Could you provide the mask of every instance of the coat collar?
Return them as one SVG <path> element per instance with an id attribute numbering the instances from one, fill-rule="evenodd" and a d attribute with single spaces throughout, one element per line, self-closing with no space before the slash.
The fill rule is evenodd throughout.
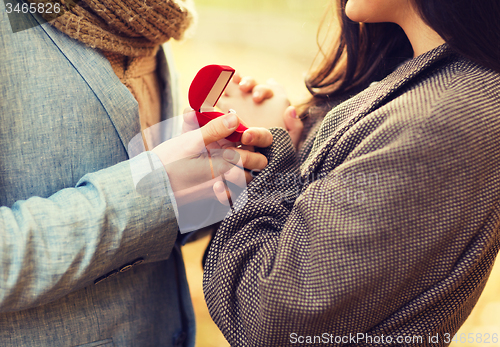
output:
<path id="1" fill-rule="evenodd" d="M 97 50 L 89 47 L 80 42 L 73 39 L 62 33 L 48 23 L 40 25 L 64 56 L 69 60 L 76 70 L 86 82 L 102 105 L 114 126 L 125 149 L 130 156 L 128 146 L 131 139 L 140 132 L 139 111 L 137 102 L 125 85 L 123 85 L 114 72 L 108 60 Z M 91 117 L 94 115 L 80 115 L 83 117 Z"/>
<path id="2" fill-rule="evenodd" d="M 430 51 L 410 60 L 399 67 L 395 71 L 379 82 L 372 85 L 360 93 L 339 105 L 330 111 L 325 117 L 317 133 L 310 153 L 307 160 L 302 165 L 301 171 L 303 177 L 306 177 L 317 169 L 327 155 L 332 155 L 333 147 L 347 130 L 369 113 L 374 111 L 403 87 L 420 75 L 427 69 L 443 59 L 451 55 L 452 51 L 447 44 L 444 44 Z"/>

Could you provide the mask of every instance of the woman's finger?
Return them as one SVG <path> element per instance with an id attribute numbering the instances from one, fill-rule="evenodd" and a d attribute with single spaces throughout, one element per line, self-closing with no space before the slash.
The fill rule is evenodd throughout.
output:
<path id="1" fill-rule="evenodd" d="M 233 74 L 232 81 L 234 83 L 239 84 L 241 82 L 242 78 L 239 72 L 237 71 Z"/>
<path id="2" fill-rule="evenodd" d="M 283 118 L 286 128 L 291 138 L 295 148 L 298 146 L 304 126 L 302 120 L 298 118 L 295 108 L 293 106 L 289 106 L 285 111 Z"/>
<path id="3" fill-rule="evenodd" d="M 252 94 L 252 98 L 255 103 L 260 103 L 267 99 L 273 98 L 274 94 L 274 93 L 272 89 L 269 85 L 259 84 L 261 85 L 256 85 L 253 89 Z"/>
<path id="4" fill-rule="evenodd" d="M 239 86 L 240 90 L 245 93 L 250 93 L 257 84 L 256 80 L 252 77 L 250 76 L 246 76 L 240 79 Z"/>

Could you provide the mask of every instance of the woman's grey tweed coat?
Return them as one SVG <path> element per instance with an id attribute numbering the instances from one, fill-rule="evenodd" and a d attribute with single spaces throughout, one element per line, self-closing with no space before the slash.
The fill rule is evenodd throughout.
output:
<path id="1" fill-rule="evenodd" d="M 456 55 L 443 45 L 404 64 L 383 80 L 333 109 L 311 134 L 297 161 L 289 136 L 281 129 L 273 129 L 274 143 L 265 153 L 270 160 L 268 167 L 249 184 L 246 195 L 239 198 L 235 211 L 222 223 L 213 240 L 205 267 L 204 290 L 211 315 L 232 346 L 284 346 L 300 344 L 298 336 L 313 336 L 306 345 L 324 345 L 343 337 L 343 344 L 368 345 L 365 333 L 381 343 L 371 345 L 389 345 L 389 335 L 394 345 L 417 346 L 444 346 L 469 314 L 484 287 L 499 246 L 500 206 L 500 75 Z M 409 336 L 412 342 L 396 343 L 400 336 Z M 429 344 L 429 335 L 439 337 L 439 344 Z"/>

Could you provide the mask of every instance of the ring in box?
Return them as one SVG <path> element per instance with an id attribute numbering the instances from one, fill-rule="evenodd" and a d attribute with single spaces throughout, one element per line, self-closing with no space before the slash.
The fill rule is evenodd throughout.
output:
<path id="1" fill-rule="evenodd" d="M 220 65 L 209 65 L 204 67 L 197 73 L 190 86 L 188 97 L 190 105 L 195 111 L 200 127 L 202 127 L 210 121 L 220 116 L 224 115 L 224 113 L 216 111 L 215 106 L 220 97 L 224 91 L 235 71 L 234 69 L 228 66 Z M 225 138 L 233 142 L 239 142 L 243 133 L 247 128 L 241 123 L 231 135 Z"/>

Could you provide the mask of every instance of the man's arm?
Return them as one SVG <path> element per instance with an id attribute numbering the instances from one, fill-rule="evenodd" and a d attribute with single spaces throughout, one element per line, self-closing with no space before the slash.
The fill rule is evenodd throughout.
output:
<path id="1" fill-rule="evenodd" d="M 0 207 L 0 284 L 0 310 L 4 312 L 20 310 L 50 302 L 82 287 L 90 285 L 142 261 L 151 262 L 168 258 L 177 236 L 178 229 L 169 194 L 142 194 L 136 190 L 132 175 L 132 168 L 138 165 L 142 166 L 148 154 L 159 162 L 158 158 L 148 152 L 98 172 L 85 175 L 74 188 L 63 189 L 46 199 L 34 197 L 24 201 L 18 201 L 10 208 Z M 168 179 L 165 173 L 164 188 L 166 193 L 170 189 Z"/>

